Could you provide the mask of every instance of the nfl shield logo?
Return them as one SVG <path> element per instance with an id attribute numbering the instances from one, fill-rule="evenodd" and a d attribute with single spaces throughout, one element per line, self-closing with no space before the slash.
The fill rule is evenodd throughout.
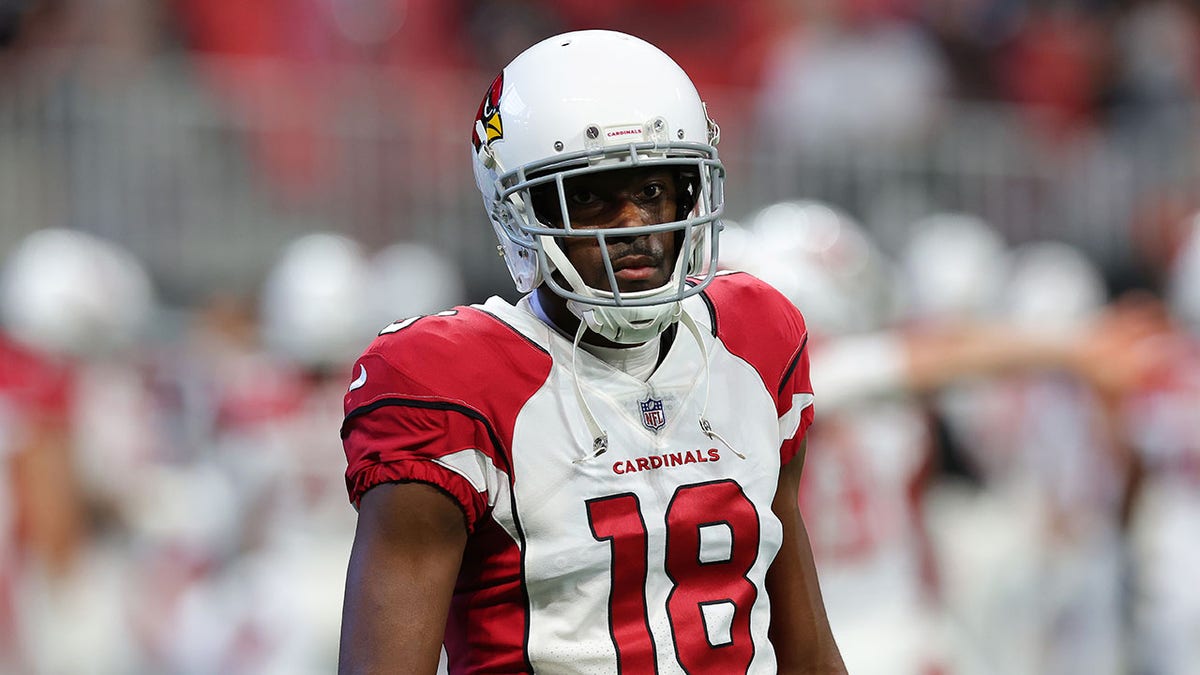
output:
<path id="1" fill-rule="evenodd" d="M 662 429 L 665 425 L 665 415 L 662 400 L 648 397 L 646 400 L 639 402 L 643 425 L 652 431 L 656 432 Z"/>

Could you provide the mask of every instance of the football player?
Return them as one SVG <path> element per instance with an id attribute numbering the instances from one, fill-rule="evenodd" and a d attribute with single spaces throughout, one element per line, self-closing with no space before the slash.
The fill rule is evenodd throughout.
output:
<path id="1" fill-rule="evenodd" d="M 215 670 L 232 665 L 244 671 L 294 672 L 314 667 L 332 670 L 336 661 L 341 589 L 323 582 L 343 569 L 352 538 L 353 514 L 346 511 L 336 441 L 320 432 L 341 421 L 339 398 L 345 389 L 344 376 L 366 343 L 372 275 L 370 258 L 357 241 L 341 234 L 321 231 L 300 235 L 283 246 L 263 281 L 257 313 L 258 341 L 249 341 L 226 365 L 213 450 L 234 491 L 237 522 L 233 532 L 247 544 L 210 579 L 210 597 L 221 597 L 222 587 L 239 587 L 241 593 L 225 595 L 223 604 L 210 602 L 196 624 L 209 630 L 184 631 L 188 642 L 177 654 L 204 668 Z M 243 634 L 257 635 L 253 649 L 245 648 Z"/>
<path id="2" fill-rule="evenodd" d="M 139 490 L 140 598 L 137 618 L 149 670 L 164 672 L 296 672 L 336 668 L 341 589 L 324 581 L 344 570 L 352 536 L 353 514 L 347 512 L 336 441 L 320 431 L 340 422 L 344 375 L 366 342 L 369 259 L 357 242 L 333 232 L 312 232 L 286 242 L 267 271 L 255 306 L 216 295 L 193 313 L 170 374 L 185 392 L 183 409 L 196 435 L 171 462 L 163 462 Z"/>
<path id="3" fill-rule="evenodd" d="M 1151 345 L 1154 351 L 1173 355 L 1169 364 L 1128 401 L 1125 427 L 1144 467 L 1140 495 L 1132 524 L 1135 600 L 1134 612 L 1137 667 L 1143 672 L 1179 675 L 1195 672 L 1200 659 L 1200 593 L 1193 582 L 1200 557 L 1200 427 L 1195 412 L 1200 409 L 1200 214 L 1193 214 L 1187 227 L 1188 234 L 1166 270 L 1165 299 L 1178 332 Z"/>
<path id="4" fill-rule="evenodd" d="M 815 201 L 790 201 L 765 206 L 748 221 L 753 241 L 737 264 L 782 291 L 802 311 L 810 328 L 814 387 L 821 393 L 822 413 L 810 430 L 805 471 L 799 498 L 802 514 L 806 515 L 830 621 L 849 672 L 857 674 L 924 675 L 945 667 L 934 561 L 923 524 L 922 500 L 932 458 L 930 430 L 906 373 L 906 349 L 902 336 L 889 329 L 896 305 L 895 274 L 891 264 L 855 219 L 839 208 Z"/>
<path id="5" fill-rule="evenodd" d="M 1012 592 L 1033 587 L 1042 572 L 1039 538 L 1020 551 L 1012 543 L 1026 533 L 1008 526 L 1011 509 L 980 508 L 963 498 L 953 482 L 929 480 L 936 435 L 920 405 L 922 395 L 941 392 L 967 379 L 984 382 L 986 391 L 1025 392 L 1029 381 L 1052 380 L 1075 393 L 1098 377 L 1087 366 L 1120 359 L 1090 357 L 1123 341 L 1124 324 L 1111 341 L 1082 325 L 1104 299 L 1099 275 L 1082 260 L 1048 244 L 1023 250 L 1011 267 L 1021 272 L 1008 279 L 969 279 L 985 265 L 997 273 L 1010 267 L 999 239 L 972 216 L 932 218 L 907 262 L 926 277 L 909 296 L 920 322 L 900 323 L 897 285 L 886 260 L 852 217 L 833 206 L 811 202 L 786 202 L 765 207 L 752 218 L 742 256 L 722 256 L 723 262 L 750 271 L 780 289 L 802 309 L 812 332 L 813 382 L 822 395 L 822 415 L 811 431 L 801 498 L 802 513 L 821 514 L 810 530 L 830 620 L 847 664 L 854 673 L 991 672 L 1027 672 L 1044 657 L 1109 659 L 1114 644 L 1083 654 L 1068 647 L 1037 649 L 1039 611 L 1050 602 Z M 1081 510 L 1094 506 L 1074 489 L 1082 479 L 1072 471 L 1080 450 L 1099 456 L 1096 447 L 1042 449 L 1034 440 L 1068 443 L 1075 437 L 1048 436 L 1084 417 L 1065 404 L 1024 410 L 1024 425 L 1007 424 L 1008 447 L 1021 440 L 1043 464 L 1068 463 L 1063 470 L 1038 472 L 1026 460 L 1020 468 L 1029 491 L 1056 478 L 1057 495 Z M 1086 597 L 1106 612 L 1062 623 L 1067 629 L 1103 638 L 1114 616 L 1111 593 Z M 1071 584 L 1057 584 L 1066 597 L 1046 595 L 1062 611 L 1080 596 L 1069 591 L 1103 585 L 1106 567 L 1088 565 Z M 977 591 L 977 565 L 1004 560 L 1013 571 L 995 571 L 1005 589 Z M 991 622 L 1000 619 L 1001 600 L 1007 617 L 1025 611 L 1028 624 L 1006 634 Z M 1016 307 L 1011 318 L 983 320 L 983 306 L 1001 307 L 1008 296 Z M 1007 651 L 996 652 L 989 642 L 999 634 Z M 1044 293 L 1032 300 L 1025 293 L 1031 285 Z M 956 280 L 960 286 L 943 292 L 941 285 Z M 1046 396 L 1020 401 L 1047 403 Z M 1019 453 L 1008 453 L 1010 466 Z"/>
<path id="6" fill-rule="evenodd" d="M 1035 610 L 1035 669 L 1048 675 L 1085 672 L 1114 675 L 1123 671 L 1122 541 L 1131 455 L 1110 420 L 1119 417 L 1119 405 L 1087 382 L 1062 371 L 1029 373 L 992 384 L 990 396 L 995 414 L 988 420 L 991 437 L 998 440 L 993 452 L 994 484 L 1006 482 L 1034 489 L 1025 493 L 1040 514 L 1031 544 L 1018 554 L 1037 565 L 1028 592 Z M 1106 283 L 1098 267 L 1079 249 L 1064 242 L 1039 240 L 1016 246 L 1009 258 L 1003 305 L 1015 329 L 1052 338 L 1096 330 L 1108 298 Z"/>
<path id="7" fill-rule="evenodd" d="M 824 612 L 811 552 L 796 503 L 807 429 L 813 417 L 804 318 L 786 298 L 748 274 L 716 275 L 724 171 L 715 147 L 720 135 L 688 76 L 664 53 L 638 38 L 607 30 L 556 35 L 527 49 L 500 72 L 478 110 L 471 142 L 476 178 L 503 257 L 523 298 L 515 306 L 499 298 L 389 324 L 355 364 L 345 399 L 346 482 L 359 519 L 347 577 L 340 666 L 343 672 L 433 673 L 444 641 L 451 672 L 845 673 Z"/>
<path id="8" fill-rule="evenodd" d="M 0 318 L 11 341 L 0 336 L 0 451 L 10 483 L 0 488 L 0 526 L 7 532 L 14 522 L 22 537 L 15 549 L 0 543 L 0 586 L 15 569 L 15 590 L 3 603 L 15 608 L 18 623 L 3 632 L 17 641 L 16 670 L 126 672 L 135 668 L 134 646 L 126 625 L 132 592 L 125 583 L 129 561 L 116 552 L 119 528 L 125 524 L 127 496 L 139 488 L 128 480 L 156 450 L 151 396 L 139 360 L 145 332 L 155 310 L 154 286 L 140 261 L 121 245 L 81 231 L 47 227 L 27 235 L 6 259 L 0 283 Z"/>

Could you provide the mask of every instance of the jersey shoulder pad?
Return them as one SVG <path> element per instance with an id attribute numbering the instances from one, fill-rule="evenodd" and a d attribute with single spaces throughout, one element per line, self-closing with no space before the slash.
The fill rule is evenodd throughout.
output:
<path id="1" fill-rule="evenodd" d="M 801 354 L 805 350 L 808 337 L 804 319 L 800 312 L 785 296 L 768 284 L 749 274 L 742 272 L 723 272 L 718 274 L 703 292 L 708 302 L 713 322 L 713 334 L 734 354 L 752 364 L 768 386 L 774 391 L 790 378 Z"/>
<path id="2" fill-rule="evenodd" d="M 382 398 L 395 398 L 449 401 L 478 409 L 491 397 L 513 393 L 514 388 L 525 390 L 540 384 L 549 373 L 551 358 L 545 350 L 496 317 L 474 308 L 464 306 L 436 314 L 397 321 L 384 328 L 355 364 L 345 402 L 347 412 Z"/>
<path id="3" fill-rule="evenodd" d="M 810 378 L 806 327 L 800 311 L 783 295 L 768 284 L 744 272 L 719 273 L 704 291 L 711 312 L 713 334 L 733 355 L 744 360 L 755 369 L 768 392 L 773 396 L 780 421 L 781 436 L 784 440 L 780 448 L 781 462 L 786 463 L 796 456 L 805 433 L 813 419 L 813 390 Z"/>
<path id="4" fill-rule="evenodd" d="M 713 333 L 724 341 L 764 347 L 781 343 L 797 345 L 807 338 L 807 330 L 803 316 L 791 301 L 769 284 L 745 272 L 721 272 L 704 291 L 713 316 Z M 756 346 L 755 353 L 762 351 Z"/>

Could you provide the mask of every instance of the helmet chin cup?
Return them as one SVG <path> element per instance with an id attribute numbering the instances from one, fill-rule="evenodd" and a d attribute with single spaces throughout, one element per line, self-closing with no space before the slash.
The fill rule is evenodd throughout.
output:
<path id="1" fill-rule="evenodd" d="M 635 345 L 654 339 L 679 319 L 682 312 L 682 302 L 673 301 L 662 304 L 633 307 L 620 307 L 591 305 L 569 300 L 567 304 L 569 310 L 585 324 L 590 331 L 618 344 Z"/>
<path id="2" fill-rule="evenodd" d="M 552 292 L 567 300 L 567 308 L 593 332 L 611 341 L 622 344 L 640 344 L 652 339 L 660 334 L 671 324 L 677 321 L 682 310 L 680 286 L 686 286 L 686 280 L 679 277 L 682 262 L 677 260 L 676 271 L 669 282 L 658 288 L 643 291 L 615 293 L 588 286 L 560 248 L 554 241 L 545 241 L 543 247 L 548 267 L 552 266 L 561 273 L 569 288 L 564 288 L 554 279 L 547 277 L 547 284 Z"/>

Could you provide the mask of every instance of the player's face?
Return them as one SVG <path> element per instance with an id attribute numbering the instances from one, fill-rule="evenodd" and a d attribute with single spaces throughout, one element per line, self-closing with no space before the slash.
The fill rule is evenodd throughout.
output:
<path id="1" fill-rule="evenodd" d="M 624 228 L 659 224 L 676 220 L 678 215 L 679 186 L 674 172 L 669 169 L 639 168 L 582 175 L 565 182 L 566 201 L 572 227 L 576 229 L 605 228 Z M 620 291 L 633 292 L 661 287 L 669 281 L 676 261 L 678 231 L 628 237 L 609 237 L 607 247 Z M 611 291 L 599 242 L 591 238 L 563 238 L 558 240 L 566 255 L 589 287 Z M 558 209 L 552 205 L 549 210 L 557 215 Z M 561 219 L 553 218 L 559 225 Z"/>

